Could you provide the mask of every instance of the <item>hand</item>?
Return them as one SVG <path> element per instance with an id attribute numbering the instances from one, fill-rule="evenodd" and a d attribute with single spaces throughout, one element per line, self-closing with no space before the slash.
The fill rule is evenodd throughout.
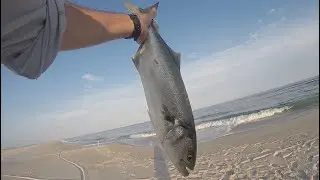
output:
<path id="1" fill-rule="evenodd" d="M 153 8 L 150 12 L 145 14 L 141 13 L 137 14 L 140 20 L 141 28 L 141 33 L 137 41 L 139 45 L 140 44 L 143 43 L 148 37 L 148 28 L 152 22 L 156 30 L 158 30 L 158 25 L 156 23 L 155 18 L 157 14 L 157 12 L 156 8 Z"/>

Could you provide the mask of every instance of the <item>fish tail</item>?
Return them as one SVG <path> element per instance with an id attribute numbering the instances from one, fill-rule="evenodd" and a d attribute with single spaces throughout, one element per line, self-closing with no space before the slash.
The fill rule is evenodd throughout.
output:
<path id="1" fill-rule="evenodd" d="M 153 8 L 157 9 L 158 7 L 159 2 L 158 2 L 151 6 L 146 8 L 140 8 L 128 2 L 124 3 L 127 8 L 131 13 L 136 14 L 145 14 L 150 12 Z"/>

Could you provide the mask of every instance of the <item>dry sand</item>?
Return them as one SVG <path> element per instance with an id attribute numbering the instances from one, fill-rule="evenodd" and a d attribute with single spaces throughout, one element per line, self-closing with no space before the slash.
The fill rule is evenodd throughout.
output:
<path id="1" fill-rule="evenodd" d="M 169 170 L 172 179 L 319 179 L 319 110 L 317 109 L 307 115 L 292 120 L 263 127 L 254 130 L 227 136 L 217 139 L 205 142 L 199 143 L 198 157 L 195 170 L 186 178 L 181 177 L 170 163 Z M 84 172 L 86 180 L 106 180 L 139 179 L 155 179 L 153 170 L 154 164 L 153 157 L 153 148 L 145 147 L 137 147 L 116 144 L 97 147 L 88 147 L 84 148 L 76 145 L 70 145 L 54 142 L 54 143 L 7 150 L 2 150 L 1 155 L 1 179 L 22 179 L 3 175 L 31 177 L 38 179 L 81 179 L 81 169 L 77 168 L 76 165 L 82 168 Z M 62 156 L 66 159 L 77 164 L 74 165 L 59 158 L 59 151 L 62 151 Z"/>

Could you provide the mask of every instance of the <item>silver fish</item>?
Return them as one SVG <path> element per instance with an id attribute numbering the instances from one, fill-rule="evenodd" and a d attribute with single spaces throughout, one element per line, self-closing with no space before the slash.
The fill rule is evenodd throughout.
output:
<path id="1" fill-rule="evenodd" d="M 147 103 L 149 115 L 158 140 L 159 140 L 159 145 L 166 156 L 183 176 L 188 176 L 189 174 L 188 169 L 193 170 L 196 164 L 197 146 L 194 118 L 188 96 L 180 71 L 180 59 L 181 55 L 170 48 L 162 38 L 154 26 L 150 24 L 148 35 L 148 39 L 141 45 L 136 53 L 132 58 L 134 64 L 141 78 Z M 125 4 L 131 13 L 148 13 L 153 7 L 157 8 L 159 3 L 159 2 L 149 8 L 143 9 L 139 8 L 129 3 Z"/>

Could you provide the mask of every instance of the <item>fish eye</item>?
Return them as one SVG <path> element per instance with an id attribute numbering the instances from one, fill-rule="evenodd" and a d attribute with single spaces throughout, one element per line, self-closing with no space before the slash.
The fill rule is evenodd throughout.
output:
<path id="1" fill-rule="evenodd" d="M 187 157 L 187 160 L 190 161 L 192 160 L 192 155 L 190 153 Z"/>

